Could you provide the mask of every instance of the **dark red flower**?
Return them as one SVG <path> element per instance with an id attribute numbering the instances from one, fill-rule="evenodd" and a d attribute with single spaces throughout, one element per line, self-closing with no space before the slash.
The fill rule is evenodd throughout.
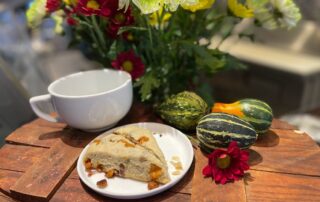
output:
<path id="1" fill-rule="evenodd" d="M 69 25 L 73 26 L 77 24 L 78 23 L 75 19 L 70 16 L 68 16 L 66 21 Z"/>
<path id="2" fill-rule="evenodd" d="M 227 150 L 217 149 L 212 152 L 208 157 L 208 166 L 204 167 L 202 173 L 207 177 L 211 177 L 216 181 L 214 182 L 224 184 L 230 181 L 238 180 L 244 175 L 244 171 L 249 169 L 248 161 L 249 159 L 249 152 L 241 150 L 238 146 L 237 142 L 233 141 L 229 145 Z"/>
<path id="3" fill-rule="evenodd" d="M 142 76 L 144 72 L 144 65 L 140 57 L 136 56 L 133 50 L 129 50 L 129 51 L 118 54 L 116 59 L 112 61 L 111 65 L 112 65 L 113 68 L 126 71 L 130 73 L 133 79 L 134 79 L 138 78 Z"/>
<path id="4" fill-rule="evenodd" d="M 73 15 L 77 14 L 76 13 L 75 9 L 73 8 L 64 8 L 64 12 L 65 12 L 67 17 L 66 18 L 67 25 L 68 24 L 72 26 L 76 25 L 78 24 L 77 20 L 73 18 Z"/>
<path id="5" fill-rule="evenodd" d="M 120 28 L 121 27 L 112 23 L 110 23 L 107 29 L 107 33 L 110 38 L 115 39 L 117 38 L 117 35 Z"/>
<path id="6" fill-rule="evenodd" d="M 46 3 L 46 11 L 50 13 L 51 13 L 59 9 L 61 5 L 61 0 L 47 0 Z"/>
<path id="7" fill-rule="evenodd" d="M 111 22 L 114 24 L 121 26 L 125 26 L 130 25 L 134 23 L 134 19 L 131 13 L 131 7 L 127 7 L 129 8 L 125 11 L 124 9 L 118 10 L 114 14 L 111 19 Z"/>
<path id="8" fill-rule="evenodd" d="M 118 7 L 118 0 L 78 0 L 78 2 L 75 8 L 76 12 L 87 16 L 96 15 L 107 17 L 113 16 L 116 11 L 117 13 Z"/>
<path id="9" fill-rule="evenodd" d="M 127 32 L 123 32 L 122 35 L 123 39 L 127 41 L 131 41 L 130 42 L 134 41 L 134 37 L 132 33 L 133 32 L 125 31 Z"/>
<path id="10" fill-rule="evenodd" d="M 132 25 L 134 23 L 134 19 L 131 13 L 131 9 L 130 7 L 125 11 L 124 9 L 118 10 L 113 14 L 115 15 L 111 16 L 109 25 L 107 29 L 107 31 L 108 35 L 112 38 L 116 38 L 117 36 L 118 30 L 119 32 L 120 27 Z"/>

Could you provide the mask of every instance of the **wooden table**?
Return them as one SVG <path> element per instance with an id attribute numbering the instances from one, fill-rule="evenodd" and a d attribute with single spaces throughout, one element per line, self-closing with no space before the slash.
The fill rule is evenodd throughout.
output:
<path id="1" fill-rule="evenodd" d="M 201 171 L 208 161 L 199 149 L 195 149 L 195 160 L 192 167 L 182 181 L 169 190 L 160 194 L 140 201 L 232 201 L 320 201 L 320 150 L 317 144 L 306 134 L 297 130 L 292 126 L 279 120 L 274 120 L 270 131 L 249 150 L 251 168 L 242 180 L 224 185 L 217 185 L 208 178 L 203 178 Z M 90 134 L 69 128 L 62 124 L 56 124 L 37 119 L 23 126 L 15 131 L 6 138 L 6 143 L 0 150 L 0 201 L 13 201 L 17 200 L 28 201 L 44 200 L 48 198 L 52 201 L 114 201 L 116 200 L 101 196 L 92 191 L 82 184 L 75 170 L 75 162 L 83 147 L 98 134 Z M 137 103 L 120 125 L 133 122 L 152 121 L 160 122 L 159 118 L 153 115 L 152 110 Z M 31 198 L 25 195 L 30 193 L 39 197 Z"/>

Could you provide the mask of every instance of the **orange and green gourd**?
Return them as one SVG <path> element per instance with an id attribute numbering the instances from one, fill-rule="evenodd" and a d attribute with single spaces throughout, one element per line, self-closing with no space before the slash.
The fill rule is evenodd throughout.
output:
<path id="1" fill-rule="evenodd" d="M 235 115 L 236 116 L 246 121 L 252 125 L 258 134 L 263 134 L 268 131 L 271 125 L 273 117 L 273 113 L 271 108 L 267 103 L 260 100 L 246 98 L 248 99 L 243 99 L 235 102 L 233 103 L 215 103 L 212 108 L 211 111 L 213 112 L 217 112 Z"/>

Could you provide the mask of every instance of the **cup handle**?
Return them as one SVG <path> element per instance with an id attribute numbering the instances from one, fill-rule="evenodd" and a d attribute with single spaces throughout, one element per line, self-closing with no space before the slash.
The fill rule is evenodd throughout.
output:
<path id="1" fill-rule="evenodd" d="M 54 109 L 54 107 L 52 103 L 51 96 L 50 94 L 45 94 L 47 95 L 43 95 L 32 97 L 29 101 L 31 106 L 33 110 L 36 114 L 37 116 L 50 122 L 61 122 L 59 118 L 58 117 L 56 118 L 52 116 L 48 113 L 42 111 L 39 106 L 40 105 Z"/>

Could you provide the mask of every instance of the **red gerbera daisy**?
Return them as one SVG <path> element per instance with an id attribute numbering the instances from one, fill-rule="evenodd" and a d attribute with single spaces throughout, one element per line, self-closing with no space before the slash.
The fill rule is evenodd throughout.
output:
<path id="1" fill-rule="evenodd" d="M 130 73 L 133 79 L 134 79 L 138 78 L 142 76 L 144 72 L 144 65 L 140 57 L 136 56 L 133 50 L 129 50 L 129 51 L 118 54 L 116 59 L 112 61 L 111 65 L 112 65 L 113 68 L 126 71 Z"/>
<path id="2" fill-rule="evenodd" d="M 203 168 L 202 174 L 208 177 L 212 177 L 216 183 L 226 184 L 224 183 L 231 181 L 238 180 L 244 175 L 244 171 L 249 169 L 248 161 L 249 157 L 249 152 L 241 150 L 238 146 L 237 142 L 233 141 L 229 145 L 227 150 L 217 149 L 212 152 L 208 157 L 209 161 L 207 166 Z"/>
<path id="3" fill-rule="evenodd" d="M 120 28 L 120 27 L 132 25 L 134 23 L 134 19 L 132 15 L 131 14 L 131 8 L 129 7 L 126 11 L 123 9 L 117 11 L 110 19 L 110 23 L 107 29 L 107 32 L 111 38 L 116 38 L 117 36 L 118 31 Z"/>
<path id="4" fill-rule="evenodd" d="M 75 8 L 76 12 L 87 16 L 96 15 L 107 17 L 114 15 L 114 14 L 118 9 L 118 0 L 78 0 L 78 2 Z"/>
<path id="5" fill-rule="evenodd" d="M 61 5 L 61 0 L 47 0 L 46 3 L 46 11 L 50 13 L 51 13 L 59 9 Z"/>

